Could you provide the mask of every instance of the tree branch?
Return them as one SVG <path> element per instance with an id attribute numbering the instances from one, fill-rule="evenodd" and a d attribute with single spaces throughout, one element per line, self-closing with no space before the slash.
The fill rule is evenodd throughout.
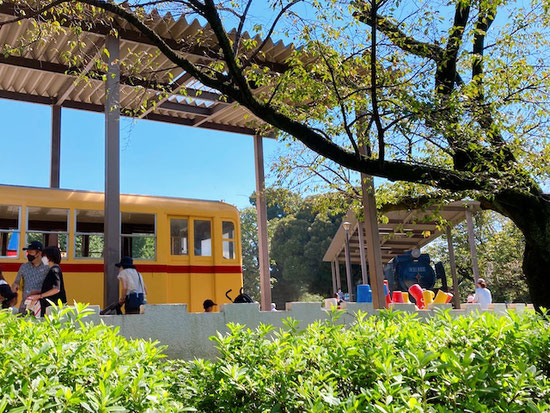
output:
<path id="1" fill-rule="evenodd" d="M 410 36 L 406 35 L 398 26 L 398 25 L 387 18 L 378 14 L 372 15 L 372 11 L 370 5 L 365 5 L 363 9 L 354 13 L 354 15 L 359 21 L 372 27 L 376 27 L 389 38 L 392 43 L 407 52 L 423 58 L 428 58 L 437 62 L 440 60 L 443 54 L 443 50 L 437 45 L 419 41 Z"/>
<path id="2" fill-rule="evenodd" d="M 396 46 L 406 52 L 419 57 L 430 59 L 439 64 L 444 57 L 444 51 L 440 46 L 433 44 L 419 41 L 403 32 L 396 23 L 392 22 L 389 18 L 376 14 L 375 17 L 371 15 L 371 9 L 367 4 L 361 9 L 353 14 L 361 22 L 371 27 L 376 27 Z M 458 72 L 454 80 L 458 86 L 464 83 Z"/>
<path id="3" fill-rule="evenodd" d="M 328 69 L 331 76 L 333 88 L 336 95 L 343 119 L 344 128 L 352 146 L 355 152 L 359 155 L 358 148 L 348 124 L 346 110 L 344 102 L 341 97 L 338 88 L 336 77 L 332 66 L 327 59 L 325 54 L 322 54 L 322 57 Z"/>
<path id="4" fill-rule="evenodd" d="M 371 97 L 371 103 L 373 112 L 372 114 L 372 118 L 376 127 L 378 142 L 378 158 L 381 165 L 383 165 L 385 157 L 385 131 L 381 121 L 378 105 L 378 93 L 377 86 L 378 82 L 377 75 L 377 57 L 376 53 L 377 49 L 376 39 L 377 31 L 377 21 L 376 17 L 378 8 L 377 4 L 377 0 L 373 0 L 371 4 L 371 19 L 373 23 L 371 27 L 371 47 L 370 54 L 371 60 L 370 65 L 371 85 L 371 89 L 370 93 Z"/>
<path id="5" fill-rule="evenodd" d="M 470 5 L 463 5 L 462 2 L 458 2 L 455 11 L 453 26 L 450 31 L 448 42 L 446 47 L 438 63 L 435 78 L 436 91 L 441 94 L 449 96 L 452 91 L 457 75 L 457 62 L 458 54 L 462 41 L 466 24 L 468 20 L 470 9 Z"/>
<path id="6" fill-rule="evenodd" d="M 53 8 L 54 8 L 68 1 L 66 0 L 56 0 L 50 3 L 43 7 L 37 10 L 32 10 L 31 13 L 6 21 L 0 22 L 0 29 L 2 26 L 12 24 L 24 20 L 38 16 Z"/>
<path id="7" fill-rule="evenodd" d="M 303 0 L 294 0 L 290 2 L 290 3 L 283 7 L 275 19 L 262 43 L 260 45 L 250 56 L 245 58 L 245 63 L 243 64 L 243 68 L 248 67 L 251 61 L 256 57 L 258 53 L 260 53 L 263 48 L 269 40 L 278 22 L 287 11 L 294 5 L 302 1 Z"/>
<path id="8" fill-rule="evenodd" d="M 502 161 L 507 163 L 516 161 L 515 157 L 502 137 L 500 131 L 496 130 L 493 117 L 491 113 L 491 106 L 485 103 L 485 95 L 483 87 L 483 70 L 484 44 L 487 32 L 491 26 L 496 16 L 496 10 L 491 10 L 487 12 L 480 12 L 474 28 L 474 39 L 472 51 L 474 55 L 472 67 L 472 80 L 476 85 L 475 106 L 474 110 L 477 111 L 476 117 L 479 124 L 487 133 L 488 140 L 494 145 L 498 153 L 502 150 L 503 157 Z"/>
<path id="9" fill-rule="evenodd" d="M 247 15 L 252 2 L 252 0 L 248 0 L 245 9 L 243 13 L 240 17 L 239 25 L 237 29 L 235 38 L 233 46 L 233 53 L 236 55 L 238 51 L 242 34 L 242 31 L 244 24 Z"/>
<path id="10" fill-rule="evenodd" d="M 347 150 L 316 132 L 308 126 L 292 119 L 270 107 L 260 103 L 253 96 L 243 75 L 235 61 L 235 57 L 212 0 L 206 0 L 206 6 L 203 11 L 218 39 L 230 74 L 222 79 L 212 78 L 201 71 L 194 65 L 171 49 L 161 37 L 130 12 L 115 3 L 110 3 L 103 0 L 78 0 L 79 2 L 93 6 L 112 13 L 125 20 L 143 33 L 169 60 L 178 65 L 206 86 L 216 89 L 247 108 L 258 118 L 298 139 L 311 150 L 345 167 L 356 171 L 389 179 L 421 183 L 455 191 L 471 189 L 494 191 L 501 189 L 498 182 L 486 179 L 482 175 L 465 172 L 458 172 L 433 166 L 412 164 L 398 161 L 388 161 L 380 162 Z M 60 0 L 60 4 L 69 2 L 75 0 Z M 233 86 L 230 82 L 238 83 Z"/>

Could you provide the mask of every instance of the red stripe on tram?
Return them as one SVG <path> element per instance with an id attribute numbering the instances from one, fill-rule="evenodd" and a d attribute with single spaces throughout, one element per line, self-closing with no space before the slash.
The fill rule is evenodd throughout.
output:
<path id="1" fill-rule="evenodd" d="M 242 266 L 224 266 L 194 265 L 177 265 L 155 264 L 136 264 L 137 269 L 142 272 L 173 273 L 242 273 Z M 61 267 L 64 272 L 76 272 L 80 273 L 93 272 L 103 272 L 104 268 L 103 264 L 94 264 L 84 263 L 80 264 L 70 263 L 61 263 Z M 0 263 L 0 267 L 2 271 L 17 272 L 22 263 Z"/>

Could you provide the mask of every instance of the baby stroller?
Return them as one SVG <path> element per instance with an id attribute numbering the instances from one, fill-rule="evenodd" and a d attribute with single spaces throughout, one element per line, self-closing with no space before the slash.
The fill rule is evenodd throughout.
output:
<path id="1" fill-rule="evenodd" d="M 118 301 L 108 306 L 104 309 L 100 311 L 100 315 L 122 315 L 121 305 Z"/>
<path id="2" fill-rule="evenodd" d="M 225 294 L 228 299 L 233 303 L 254 303 L 254 300 L 248 295 L 244 293 L 243 292 L 243 288 L 240 288 L 239 294 L 233 301 L 229 295 L 229 294 L 232 290 L 233 289 L 229 289 Z"/>

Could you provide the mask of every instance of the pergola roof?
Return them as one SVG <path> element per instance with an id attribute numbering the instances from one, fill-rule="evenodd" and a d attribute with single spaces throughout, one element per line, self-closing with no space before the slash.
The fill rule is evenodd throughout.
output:
<path id="1" fill-rule="evenodd" d="M 120 94 L 121 113 L 138 110 L 145 99 L 157 99 L 158 104 L 141 114 L 140 118 L 210 129 L 214 129 L 253 135 L 261 122 L 246 109 L 223 98 L 218 92 L 206 87 L 169 61 L 149 40 L 132 26 L 121 20 L 115 20 L 120 42 L 121 80 Z M 105 89 L 101 73 L 94 72 L 93 63 L 101 54 L 111 27 L 97 24 L 82 33 L 78 39 L 72 30 L 49 37 L 37 47 L 25 48 L 21 56 L 0 56 L 0 98 L 4 98 L 104 113 Z M 209 34 L 209 26 L 202 26 L 196 19 L 190 23 L 183 17 L 176 20 L 168 13 L 162 16 L 154 11 L 147 16 L 147 24 L 154 30 L 173 48 L 182 50 L 182 42 L 186 44 L 185 51 L 181 53 L 192 62 L 208 63 L 213 60 L 212 48 L 213 42 L 204 41 L 199 45 L 192 42 L 199 32 Z M 133 78 L 129 73 L 124 73 L 124 63 L 131 57 L 141 53 L 158 54 L 152 62 L 157 68 L 153 82 L 144 83 L 142 79 Z M 281 42 L 275 43 L 268 40 L 256 62 L 276 71 L 284 71 L 286 67 L 284 61 L 294 50 Z M 33 25 L 28 19 L 18 23 L 0 27 L 0 44 L 14 45 Z M 71 42 L 78 40 L 84 42 L 88 62 L 85 67 L 74 68 L 67 66 L 62 56 L 69 51 Z M 0 20 L 5 21 L 17 16 L 15 5 L 3 2 L 0 6 Z M 89 73 L 88 80 L 77 82 L 76 71 Z M 159 84 L 172 93 L 167 97 L 159 96 Z M 243 38 L 250 37 L 244 32 Z"/>
<path id="2" fill-rule="evenodd" d="M 465 219 L 467 210 L 474 212 L 480 210 L 479 202 L 473 201 L 456 201 L 437 208 L 391 211 L 384 214 L 388 222 L 379 222 L 379 233 L 382 257 L 384 265 L 394 257 L 415 248 L 421 248 L 442 235 L 441 220 L 447 221 L 451 227 L 456 225 Z M 364 225 L 360 225 L 354 213 L 349 211 L 341 222 L 350 222 L 351 226 L 349 232 L 350 258 L 352 264 L 361 264 L 360 255 L 359 228 L 363 229 L 363 235 L 366 235 Z M 341 224 L 322 260 L 328 262 L 336 260 L 345 263 L 345 230 Z M 366 255 L 367 245 L 363 246 Z"/>

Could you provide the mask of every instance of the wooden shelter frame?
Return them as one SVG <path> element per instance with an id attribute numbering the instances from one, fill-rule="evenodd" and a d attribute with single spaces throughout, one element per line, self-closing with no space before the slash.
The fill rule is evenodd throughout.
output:
<path id="1" fill-rule="evenodd" d="M 135 116 L 139 118 L 199 128 L 224 131 L 253 136 L 254 142 L 261 290 L 261 307 L 265 312 L 270 309 L 271 299 L 268 250 L 267 245 L 267 221 L 263 153 L 263 138 L 271 138 L 270 132 L 259 135 L 257 131 L 265 125 L 248 111 L 216 91 L 206 87 L 180 68 L 176 67 L 142 34 L 123 20 L 115 18 L 113 23 L 119 36 L 112 37 L 112 27 L 97 24 L 85 29 L 78 40 L 85 43 L 89 58 L 81 67 L 69 67 L 61 57 L 69 50 L 69 44 L 75 40 L 75 34 L 69 30 L 48 38 L 43 45 L 23 51 L 20 55 L 0 56 L 0 98 L 52 106 L 51 139 L 50 188 L 60 188 L 61 130 L 62 108 L 76 109 L 105 113 L 105 242 L 104 265 L 104 306 L 118 300 L 118 280 L 114 265 L 120 258 L 120 160 L 120 116 Z M 191 39 L 199 33 L 208 32 L 208 26 L 203 26 L 196 20 L 189 22 L 183 17 L 176 19 L 169 13 L 162 15 L 153 9 L 147 17 L 147 23 L 167 44 L 176 49 L 180 48 L 182 39 Z M 293 51 L 293 47 L 268 40 L 265 44 L 261 55 L 255 62 L 276 72 L 284 72 L 287 67 L 285 61 Z M 149 53 L 156 56 L 152 62 L 157 68 L 154 81 L 148 82 L 123 71 L 125 61 L 139 53 Z M 14 45 L 23 34 L 32 29 L 32 23 L 27 19 L 15 24 L 4 25 L 0 29 L 0 44 Z M 181 52 L 192 62 L 212 62 L 212 45 L 193 45 Z M 5 2 L 0 5 L 0 21 L 8 21 L 20 15 L 21 7 L 13 3 Z M 109 67 L 106 73 L 98 72 L 94 64 L 100 58 L 105 59 Z M 141 107 L 144 101 L 149 102 L 144 111 Z M 245 32 L 242 38 L 251 37 Z"/>
<path id="2" fill-rule="evenodd" d="M 352 264 L 361 265 L 362 277 L 362 282 L 371 284 L 373 292 L 373 303 L 376 308 L 384 308 L 384 300 L 375 301 L 375 295 L 377 291 L 383 294 L 383 284 L 380 288 L 383 279 L 382 266 L 386 264 L 393 258 L 415 248 L 419 249 L 445 234 L 447 238 L 455 308 L 460 308 L 455 259 L 451 229 L 466 219 L 474 280 L 479 279 L 479 273 L 473 225 L 473 214 L 481 209 L 478 201 L 455 201 L 439 207 L 430 207 L 422 209 L 391 211 L 384 214 L 387 220 L 379 223 L 376 217 L 370 219 L 365 222 L 360 221 L 352 211 L 348 211 L 325 253 L 322 261 L 331 262 L 334 292 L 341 288 L 340 265 L 345 264 L 347 259 L 345 238 L 346 234 L 343 223 L 349 223 L 349 265 L 346 265 L 346 273 Z M 366 240 L 370 231 L 376 231 L 377 237 L 376 242 Z M 380 254 L 379 262 L 374 261 L 372 251 L 377 249 Z M 367 266 L 370 274 L 378 274 L 367 279 Z M 351 274 L 346 274 L 346 278 L 351 280 Z M 348 285 L 348 293 L 353 294 Z"/>

